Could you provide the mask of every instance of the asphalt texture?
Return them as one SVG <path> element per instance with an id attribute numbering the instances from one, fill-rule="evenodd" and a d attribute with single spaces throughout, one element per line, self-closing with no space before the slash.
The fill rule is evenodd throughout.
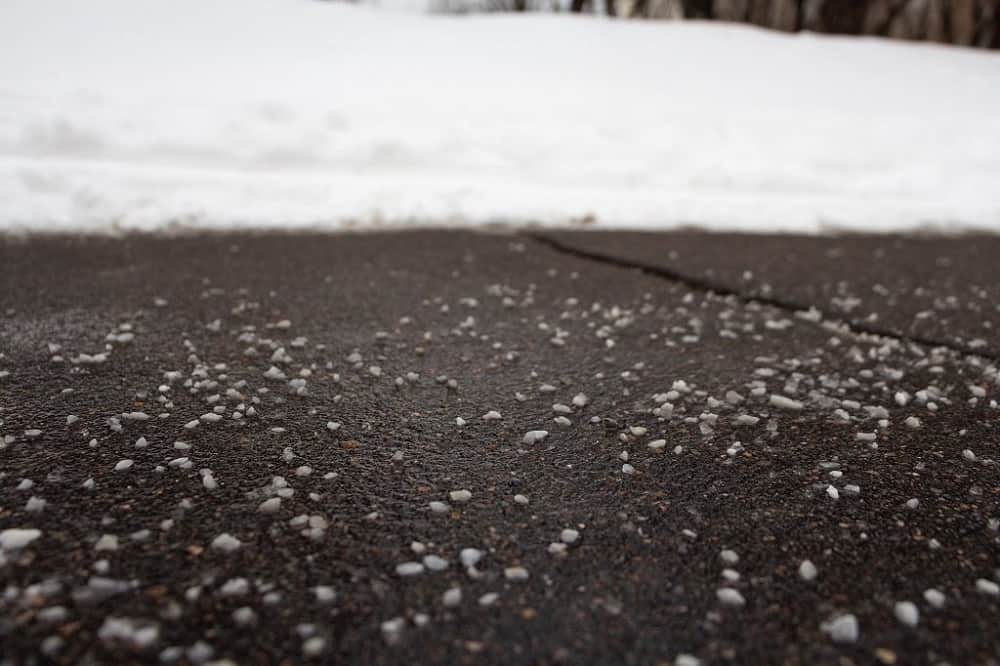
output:
<path id="1" fill-rule="evenodd" d="M 565 248 L 676 274 L 708 288 L 777 302 L 787 307 L 819 309 L 826 317 L 844 320 L 868 330 L 954 346 L 970 352 L 1000 358 L 1000 235 L 929 236 L 843 235 L 833 237 L 733 234 L 620 232 L 546 233 L 545 237 Z"/>
<path id="2" fill-rule="evenodd" d="M 651 236 L 417 231 L 347 235 L 257 234 L 105 238 L 4 238 L 0 256 L 0 663 L 471 664 L 1000 664 L 1000 376 L 995 359 L 1000 250 L 994 240 L 848 237 L 820 240 L 676 233 Z"/>

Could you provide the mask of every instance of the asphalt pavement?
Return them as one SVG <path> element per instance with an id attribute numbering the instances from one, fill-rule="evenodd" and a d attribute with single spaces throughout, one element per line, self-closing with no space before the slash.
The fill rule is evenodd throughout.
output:
<path id="1" fill-rule="evenodd" d="M 678 232 L 661 234 L 504 232 L 499 230 L 328 234 L 225 234 L 105 237 L 6 237 L 0 249 L 0 663 L 329 664 L 1000 664 L 1000 310 L 1000 241 L 987 237 L 767 237 Z"/>

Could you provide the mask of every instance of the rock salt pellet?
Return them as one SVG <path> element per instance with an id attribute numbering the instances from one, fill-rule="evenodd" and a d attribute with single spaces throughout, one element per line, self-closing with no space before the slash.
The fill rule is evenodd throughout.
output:
<path id="1" fill-rule="evenodd" d="M 809 560 L 803 560 L 800 565 L 798 571 L 801 578 L 806 581 L 812 581 L 817 577 L 818 573 L 816 566 Z"/>
<path id="2" fill-rule="evenodd" d="M 472 496 L 471 492 L 463 489 L 449 492 L 449 497 L 453 502 L 460 503 L 465 503 L 471 500 Z"/>
<path id="3" fill-rule="evenodd" d="M 718 599 L 723 605 L 735 607 L 740 607 L 745 606 L 746 602 L 743 596 L 738 590 L 731 588 L 720 588 L 715 592 Z"/>
<path id="4" fill-rule="evenodd" d="M 533 430 L 527 432 L 522 439 L 522 443 L 525 445 L 531 445 L 543 441 L 549 434 L 549 432 L 544 430 Z"/>
<path id="5" fill-rule="evenodd" d="M 504 574 L 507 580 L 518 582 L 527 580 L 529 577 L 529 572 L 524 567 L 517 566 L 513 567 L 509 567 L 504 569 Z"/>
<path id="6" fill-rule="evenodd" d="M 401 576 L 406 577 L 418 575 L 423 573 L 425 568 L 423 564 L 419 562 L 414 562 L 405 562 L 401 563 L 396 566 L 396 573 Z"/>
<path id="7" fill-rule="evenodd" d="M 946 599 L 944 594 L 934 588 L 926 589 L 923 594 L 925 600 L 934 608 L 939 609 L 944 606 Z"/>
<path id="8" fill-rule="evenodd" d="M 909 601 L 901 601 L 894 604 L 894 614 L 897 620 L 902 624 L 909 627 L 916 627 L 919 621 L 919 612 L 916 605 Z"/>
<path id="9" fill-rule="evenodd" d="M 561 530 L 560 539 L 563 543 L 572 544 L 576 542 L 579 538 L 579 532 L 574 529 L 569 528 Z"/>
<path id="10" fill-rule="evenodd" d="M 852 614 L 845 614 L 835 618 L 823 626 L 823 628 L 833 641 L 839 643 L 852 643 L 856 642 L 859 636 L 859 626 L 856 617 Z"/>
<path id="11" fill-rule="evenodd" d="M 460 560 L 465 567 L 471 567 L 476 565 L 481 559 L 483 554 L 481 550 L 473 548 L 465 548 L 460 551 Z"/>
<path id="12" fill-rule="evenodd" d="M 227 533 L 224 533 L 219 535 L 212 541 L 211 546 L 214 550 L 219 550 L 228 553 L 232 552 L 240 548 L 242 544 L 240 540 Z"/>
<path id="13" fill-rule="evenodd" d="M 461 604 L 462 596 L 461 588 L 449 588 L 442 596 L 443 605 L 450 608 L 456 607 Z"/>
<path id="14" fill-rule="evenodd" d="M 445 559 L 437 555 L 432 554 L 424 556 L 423 563 L 426 568 L 431 571 L 442 571 L 448 568 L 449 562 Z"/>

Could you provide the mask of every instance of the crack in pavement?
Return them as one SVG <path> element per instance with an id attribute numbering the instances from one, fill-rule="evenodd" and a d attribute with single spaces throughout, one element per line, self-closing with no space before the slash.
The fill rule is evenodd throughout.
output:
<path id="1" fill-rule="evenodd" d="M 975 350 L 966 346 L 943 340 L 924 336 L 907 335 L 895 330 L 873 326 L 860 322 L 830 316 L 822 309 L 813 304 L 804 304 L 776 297 L 753 295 L 694 276 L 645 262 L 593 251 L 570 245 L 542 233 L 521 230 L 518 235 L 547 247 L 557 252 L 582 259 L 629 270 L 636 270 L 648 275 L 680 284 L 696 291 L 734 298 L 746 306 L 753 303 L 771 306 L 794 315 L 808 311 L 819 313 L 815 323 L 841 326 L 856 334 L 872 335 L 921 346 L 946 349 L 964 356 L 972 356 L 1000 363 L 1000 355 Z"/>

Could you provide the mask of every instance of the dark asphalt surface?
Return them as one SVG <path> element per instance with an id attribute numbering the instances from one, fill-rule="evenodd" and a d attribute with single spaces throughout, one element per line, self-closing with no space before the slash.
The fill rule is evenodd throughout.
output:
<path id="1" fill-rule="evenodd" d="M 674 272 L 715 287 L 755 297 L 767 298 L 803 308 L 816 307 L 826 315 L 880 331 L 946 343 L 974 352 L 1000 358 L 1000 236 L 896 236 L 851 234 L 834 237 L 687 233 L 597 232 L 584 234 L 553 232 L 545 235 L 568 247 Z"/>
<path id="2" fill-rule="evenodd" d="M 425 231 L 383 234 L 4 239 L 0 245 L 0 647 L 3 663 L 697 664 L 1000 664 L 1000 379 L 995 361 L 1000 246 L 990 239 L 878 239 L 879 262 L 870 238 L 817 240 L 696 234 L 557 236 L 563 246 L 609 254 L 619 265 L 574 254 L 521 235 Z M 861 298 L 842 323 L 749 299 L 767 283 L 770 297 L 838 316 L 833 299 Z M 860 330 L 873 312 L 895 335 L 875 337 Z M 676 279 L 628 268 L 664 261 Z M 720 297 L 699 287 L 709 276 L 735 294 Z M 905 338 L 914 332 L 949 343 L 938 348 Z M 480 550 L 481 560 L 467 570 L 461 549 Z M 417 575 L 399 575 L 398 564 L 425 563 Z M 534 429 L 550 432 L 540 443 L 522 441 Z M 800 574 L 805 559 L 815 565 L 815 579 Z M 983 356 L 966 350 L 979 337 Z"/>

